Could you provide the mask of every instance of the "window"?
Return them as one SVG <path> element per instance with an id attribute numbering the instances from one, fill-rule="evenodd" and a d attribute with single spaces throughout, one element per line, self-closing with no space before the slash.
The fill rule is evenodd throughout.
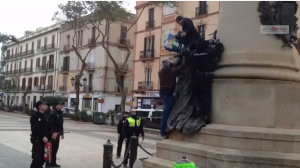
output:
<path id="1" fill-rule="evenodd" d="M 41 47 L 41 40 L 39 39 L 37 43 L 37 49 L 40 49 Z"/>
<path id="2" fill-rule="evenodd" d="M 70 35 L 67 35 L 67 43 L 69 46 L 70 42 Z"/>
<path id="3" fill-rule="evenodd" d="M 198 32 L 201 38 L 203 38 L 205 41 L 205 25 L 200 25 L 202 26 L 198 26 Z"/>
<path id="4" fill-rule="evenodd" d="M 34 47 L 34 42 L 32 42 L 32 46 L 31 47 L 33 53 Z"/>
<path id="5" fill-rule="evenodd" d="M 199 13 L 197 14 L 202 15 L 207 13 L 207 1 L 200 1 L 199 4 Z"/>
<path id="6" fill-rule="evenodd" d="M 47 37 L 45 37 L 44 40 L 44 47 L 48 46 L 47 45 Z"/>
<path id="7" fill-rule="evenodd" d="M 154 8 L 150 8 L 152 9 L 149 9 L 149 22 L 155 21 L 154 20 Z"/>
<path id="8" fill-rule="evenodd" d="M 40 67 L 40 58 L 36 58 L 36 67 Z"/>
<path id="9" fill-rule="evenodd" d="M 50 90 L 54 89 L 53 88 L 53 76 L 48 76 L 48 85 Z"/>
<path id="10" fill-rule="evenodd" d="M 28 48 L 28 44 L 26 44 L 26 50 L 25 50 L 27 54 Z"/>
<path id="11" fill-rule="evenodd" d="M 46 63 L 47 56 L 44 56 L 42 59 L 42 67 L 45 68 L 46 68 L 46 65 L 47 61 Z"/>
<path id="12" fill-rule="evenodd" d="M 7 55 L 9 58 L 10 54 L 10 50 L 7 50 Z"/>
<path id="13" fill-rule="evenodd" d="M 45 76 L 41 76 L 43 77 L 40 77 L 40 85 L 44 85 L 45 83 Z"/>
<path id="14" fill-rule="evenodd" d="M 69 63 L 70 61 L 69 56 L 67 56 L 63 58 L 63 69 L 65 70 L 69 70 Z"/>
<path id="15" fill-rule="evenodd" d="M 92 39 L 95 39 L 96 32 L 96 28 L 94 27 L 92 27 Z"/>
<path id="16" fill-rule="evenodd" d="M 165 30 L 163 34 L 164 35 L 163 40 L 163 44 L 167 39 L 169 34 L 173 34 L 173 29 L 168 29 L 170 30 Z"/>
<path id="17" fill-rule="evenodd" d="M 78 31 L 77 34 L 77 46 L 80 46 L 81 32 L 82 31 Z"/>
<path id="18" fill-rule="evenodd" d="M 22 45 L 20 48 L 20 57 L 22 53 Z"/>
<path id="19" fill-rule="evenodd" d="M 34 80 L 34 85 L 35 87 L 38 86 L 39 82 L 39 78 L 37 77 L 35 77 Z"/>
<path id="20" fill-rule="evenodd" d="M 54 55 L 50 55 L 49 60 L 49 65 L 50 67 L 48 68 L 53 67 L 54 63 Z"/>
<path id="21" fill-rule="evenodd" d="M 83 30 L 81 30 L 80 45 L 81 46 L 82 46 L 83 36 Z"/>
<path id="22" fill-rule="evenodd" d="M 165 17 L 167 15 L 173 14 L 174 13 L 174 9 L 169 5 L 166 5 L 164 8 L 164 13 Z"/>
<path id="23" fill-rule="evenodd" d="M 54 48 L 55 40 L 55 35 L 52 35 L 52 48 Z"/>
<path id="24" fill-rule="evenodd" d="M 146 86 L 149 87 L 151 86 L 151 69 L 147 68 L 146 70 L 145 68 L 145 78 Z"/>

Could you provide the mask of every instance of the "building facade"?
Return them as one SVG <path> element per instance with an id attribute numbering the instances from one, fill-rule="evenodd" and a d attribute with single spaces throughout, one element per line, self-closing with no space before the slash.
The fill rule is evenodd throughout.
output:
<path id="1" fill-rule="evenodd" d="M 91 24 L 89 24 L 75 31 L 73 28 L 68 27 L 68 23 L 62 26 L 60 40 L 60 54 L 58 68 L 59 66 L 58 87 L 59 93 L 68 100 L 67 103 L 69 107 L 75 107 L 76 100 L 76 96 L 73 78 L 78 74 L 81 68 L 82 61 L 79 58 L 72 47 L 73 43 L 72 39 L 76 32 L 77 40 L 75 46 L 77 45 L 78 50 L 84 59 L 86 55 L 86 67 L 83 73 L 80 83 L 79 110 L 87 110 L 105 112 L 116 109 L 117 110 L 120 108 L 121 98 L 120 92 L 116 83 L 115 72 L 114 74 L 115 68 L 111 60 L 102 46 L 102 37 L 96 38 L 99 33 L 95 27 Z M 132 52 L 123 70 L 122 81 L 127 97 L 127 102 L 131 101 L 131 94 L 133 61 L 133 46 L 135 42 L 134 34 L 135 30 L 134 26 L 126 35 L 127 28 L 134 22 L 128 21 L 122 21 L 122 22 L 111 24 L 109 26 L 109 31 L 104 43 L 108 43 L 108 48 L 112 56 L 118 65 L 121 65 L 125 60 L 128 51 L 124 48 L 126 42 Z M 99 28 L 104 30 L 104 24 Z M 129 110 L 130 106 L 126 106 L 126 109 Z M 86 78 L 86 82 L 82 81 Z"/>
<path id="2" fill-rule="evenodd" d="M 175 22 L 176 17 L 180 15 L 184 17 L 191 18 L 200 35 L 206 39 L 209 39 L 209 34 L 213 33 L 217 28 L 219 13 L 219 1 L 181 1 L 177 3 L 176 7 L 148 5 L 143 12 L 136 25 L 136 38 L 134 62 L 133 91 L 134 102 L 133 105 L 139 108 L 143 108 L 147 109 L 149 108 L 162 109 L 162 101 L 159 97 L 159 80 L 158 73 L 163 59 L 173 56 L 174 54 L 165 50 L 162 43 L 165 41 L 169 34 L 176 34 L 182 27 Z M 148 1 L 136 1 L 136 12 L 138 16 Z"/>
<path id="3" fill-rule="evenodd" d="M 16 82 L 16 87 L 12 90 L 8 91 L 11 93 L 4 93 L 4 102 L 7 103 L 8 101 L 8 94 L 11 96 L 13 105 L 21 105 L 24 99 L 29 107 L 33 107 L 33 104 L 38 101 L 44 96 L 56 96 L 57 81 L 58 75 L 57 63 L 59 54 L 60 24 L 62 23 L 58 23 L 51 26 L 44 28 L 38 28 L 35 32 L 31 31 L 26 31 L 24 37 L 18 39 L 18 43 L 10 43 L 7 50 L 6 59 L 5 76 L 6 80 L 14 79 Z"/>

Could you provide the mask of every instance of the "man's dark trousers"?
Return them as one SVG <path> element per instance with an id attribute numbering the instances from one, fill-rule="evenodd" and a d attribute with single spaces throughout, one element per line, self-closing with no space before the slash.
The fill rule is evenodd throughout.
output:
<path id="1" fill-rule="evenodd" d="M 120 157 L 121 155 L 122 147 L 124 140 L 124 138 L 122 134 L 120 134 L 118 141 L 117 152 L 117 156 Z M 125 151 L 126 153 L 126 150 Z"/>
<path id="2" fill-rule="evenodd" d="M 45 162 L 44 159 L 44 149 L 45 145 L 43 141 L 41 140 L 37 140 L 39 141 L 33 142 L 32 153 L 32 162 L 30 168 L 42 168 Z"/>
<path id="3" fill-rule="evenodd" d="M 124 156 L 125 160 L 124 161 L 124 165 L 127 165 L 128 163 L 129 156 L 128 154 L 126 158 L 126 153 L 129 153 L 127 152 L 130 141 L 130 138 L 127 138 L 126 147 L 125 153 Z"/>
<path id="4" fill-rule="evenodd" d="M 170 113 L 172 109 L 173 103 L 173 94 L 169 93 L 167 93 L 161 92 L 161 96 L 163 100 L 164 104 L 163 110 L 163 114 L 161 128 L 160 133 L 163 137 L 164 136 L 166 135 L 166 131 L 167 123 Z"/>
<path id="5" fill-rule="evenodd" d="M 52 146 L 52 153 L 51 164 L 56 164 L 57 154 L 59 147 L 60 140 L 60 136 L 59 134 L 55 140 L 53 138 L 51 142 Z"/>

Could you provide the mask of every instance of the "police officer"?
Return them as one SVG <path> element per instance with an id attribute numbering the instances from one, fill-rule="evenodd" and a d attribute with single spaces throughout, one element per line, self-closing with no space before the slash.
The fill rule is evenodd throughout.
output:
<path id="1" fill-rule="evenodd" d="M 119 135 L 117 136 L 119 136 L 118 139 L 117 154 L 117 158 L 120 158 L 122 149 L 123 141 L 124 141 L 124 137 L 122 131 L 124 123 L 127 118 L 129 113 L 126 110 L 124 113 L 123 111 L 123 116 L 120 120 L 118 124 L 117 130 Z"/>
<path id="2" fill-rule="evenodd" d="M 130 117 L 126 118 L 126 119 L 123 126 L 123 135 L 125 139 L 126 143 L 126 149 L 125 154 L 127 153 L 129 142 L 130 144 L 130 137 L 134 135 L 133 134 L 138 137 L 141 135 L 144 141 L 145 134 L 144 136 L 143 124 L 141 118 L 136 115 L 136 111 L 131 111 L 130 113 Z M 128 163 L 128 154 L 127 157 L 125 156 L 126 157 L 124 162 L 123 167 L 126 168 Z"/>
<path id="3" fill-rule="evenodd" d="M 33 144 L 32 149 L 32 162 L 30 168 L 42 168 L 45 162 L 44 161 L 44 149 L 45 143 L 47 143 L 50 139 L 52 134 L 50 126 L 50 121 L 45 117 L 44 113 L 47 109 L 48 107 L 46 103 L 42 101 L 38 101 L 35 105 L 37 112 L 32 114 L 30 119 L 31 129 L 31 143 Z"/>
<path id="4" fill-rule="evenodd" d="M 53 133 L 52 138 L 52 157 L 51 161 L 50 166 L 55 167 L 62 167 L 56 163 L 57 155 L 57 154 L 59 147 L 60 139 L 64 139 L 64 130 L 63 126 L 64 120 L 62 114 L 62 110 L 64 102 L 58 102 L 54 109 L 50 114 L 51 128 Z"/>

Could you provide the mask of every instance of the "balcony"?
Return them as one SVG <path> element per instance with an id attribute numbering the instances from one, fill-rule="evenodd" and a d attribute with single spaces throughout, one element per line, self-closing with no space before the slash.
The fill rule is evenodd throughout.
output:
<path id="1" fill-rule="evenodd" d="M 44 52 L 42 53 L 47 52 L 54 51 L 55 49 L 55 43 L 54 43 L 44 46 L 41 47 L 41 52 Z"/>
<path id="2" fill-rule="evenodd" d="M 33 68 L 22 68 L 24 69 L 20 69 L 22 74 L 26 74 L 31 73 L 33 72 Z"/>
<path id="3" fill-rule="evenodd" d="M 89 62 L 91 63 L 86 63 L 86 65 L 85 70 L 90 71 L 94 71 L 95 69 L 95 63 L 93 62 Z"/>
<path id="4" fill-rule="evenodd" d="M 201 11 L 200 9 L 202 9 L 200 7 L 196 7 L 195 10 L 195 16 L 199 16 L 207 14 L 207 11 L 205 7 L 205 11 Z"/>
<path id="5" fill-rule="evenodd" d="M 155 27 L 155 20 L 150 20 L 152 21 L 147 21 L 146 24 L 145 29 L 148 30 L 146 29 L 151 29 Z"/>
<path id="6" fill-rule="evenodd" d="M 153 90 L 153 82 L 147 81 L 149 82 L 138 82 L 138 90 Z"/>
<path id="7" fill-rule="evenodd" d="M 69 43 L 68 45 L 64 45 L 63 48 L 63 52 L 70 52 L 71 45 L 70 47 Z"/>
<path id="8" fill-rule="evenodd" d="M 67 86 L 59 86 L 59 91 L 62 92 L 66 92 L 67 90 Z"/>
<path id="9" fill-rule="evenodd" d="M 22 52 L 22 56 L 25 57 L 29 57 L 34 55 L 34 50 L 28 50 L 24 52 Z"/>
<path id="10" fill-rule="evenodd" d="M 32 87 L 30 86 L 21 86 L 20 89 L 22 91 L 29 91 L 27 92 L 32 91 Z"/>
<path id="11" fill-rule="evenodd" d="M 151 50 L 140 51 L 140 59 L 153 59 L 154 57 L 154 49 L 149 49 Z"/>
<path id="12" fill-rule="evenodd" d="M 115 92 L 120 93 L 119 87 L 117 86 L 115 86 Z M 127 87 L 123 87 L 124 92 L 127 93 L 128 93 L 128 88 Z"/>
<path id="13" fill-rule="evenodd" d="M 53 85 L 41 85 L 39 86 L 35 86 L 35 90 L 40 91 L 44 91 L 45 89 L 45 92 L 48 92 L 53 90 Z"/>
<path id="14" fill-rule="evenodd" d="M 130 46 L 130 40 L 125 38 L 118 38 L 118 45 L 121 46 Z"/>
<path id="15" fill-rule="evenodd" d="M 86 92 L 93 92 L 93 86 L 91 85 L 85 85 L 87 86 L 83 86 L 83 91 Z"/>
<path id="16" fill-rule="evenodd" d="M 61 73 L 66 74 L 64 73 L 69 73 L 69 66 L 61 66 Z"/>
<path id="17" fill-rule="evenodd" d="M 128 64 L 125 64 L 124 68 L 121 70 L 126 71 L 128 71 L 129 67 L 128 69 Z M 121 63 L 117 63 L 117 64 L 120 69 L 123 64 Z"/>
<path id="18" fill-rule="evenodd" d="M 36 69 L 42 71 L 46 71 L 47 69 L 50 70 L 54 70 L 54 64 L 49 64 L 48 67 L 48 69 L 46 65 L 43 65 L 39 67 L 36 67 Z"/>
<path id="19" fill-rule="evenodd" d="M 92 47 L 96 45 L 96 39 L 95 38 L 91 38 L 89 39 L 88 40 L 88 46 Z"/>

